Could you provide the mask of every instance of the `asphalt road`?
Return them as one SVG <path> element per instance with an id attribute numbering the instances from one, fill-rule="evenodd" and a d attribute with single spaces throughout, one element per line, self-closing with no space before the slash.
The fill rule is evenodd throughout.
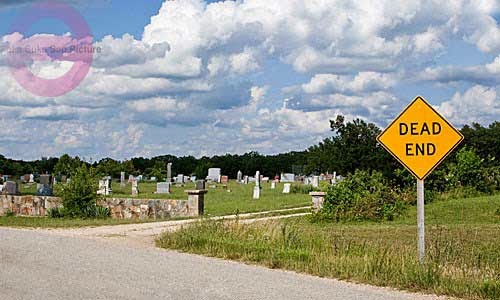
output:
<path id="1" fill-rule="evenodd" d="M 66 236 L 41 231 L 0 228 L 0 299 L 177 299 L 275 299 L 340 299 L 344 300 L 377 299 L 434 299 L 437 297 L 405 293 L 388 289 L 355 284 L 242 264 L 148 247 L 141 247 L 118 242 Z"/>

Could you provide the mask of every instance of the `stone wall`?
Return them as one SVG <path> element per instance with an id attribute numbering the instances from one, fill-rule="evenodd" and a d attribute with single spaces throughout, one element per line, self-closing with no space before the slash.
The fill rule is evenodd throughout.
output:
<path id="1" fill-rule="evenodd" d="M 121 219 L 136 219 L 182 217 L 190 217 L 202 215 L 204 210 L 204 198 L 205 190 L 186 191 L 188 194 L 188 200 L 152 199 L 118 198 L 107 198 L 98 202 L 98 205 L 109 208 L 111 213 L 112 218 Z M 9 211 L 11 211 L 20 216 L 45 216 L 48 209 L 61 206 L 62 200 L 57 197 L 0 195 L 0 217 Z"/>
<path id="2" fill-rule="evenodd" d="M 0 195 L 0 216 L 2 216 L 6 213 L 10 211 L 17 215 L 26 216 L 45 216 L 48 209 L 56 207 L 61 206 L 62 201 L 59 197 L 37 196 L 32 196 L 30 195 L 26 196 Z"/>

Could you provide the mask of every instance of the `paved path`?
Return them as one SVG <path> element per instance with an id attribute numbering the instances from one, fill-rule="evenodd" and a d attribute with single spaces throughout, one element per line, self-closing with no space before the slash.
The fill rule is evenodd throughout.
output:
<path id="1" fill-rule="evenodd" d="M 406 299 L 416 300 L 423 299 L 435 299 L 435 297 L 400 292 L 389 289 L 361 285 L 253 266 L 232 262 L 147 247 L 143 247 L 106 240 L 85 239 L 80 236 L 63 236 L 52 232 L 4 228 L 0 228 L 0 299 L 173 299 L 177 300 L 190 299 L 285 299 L 289 300 L 322 299 L 356 300 L 371 299 L 377 300 Z"/>

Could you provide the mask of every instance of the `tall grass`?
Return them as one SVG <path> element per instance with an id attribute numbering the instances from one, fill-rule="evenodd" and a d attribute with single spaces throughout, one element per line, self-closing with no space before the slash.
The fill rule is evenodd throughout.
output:
<path id="1" fill-rule="evenodd" d="M 431 225 L 426 228 L 426 260 L 423 266 L 419 264 L 417 258 L 416 226 L 396 222 L 331 224 L 333 223 L 312 223 L 306 218 L 272 221 L 247 225 L 237 222 L 201 222 L 177 232 L 164 234 L 157 241 L 158 246 L 189 252 L 265 265 L 271 268 L 282 268 L 327 277 L 345 279 L 377 285 L 390 286 L 415 291 L 420 291 L 476 299 L 500 299 L 500 229 L 499 218 L 493 209 L 483 223 L 467 224 L 454 223 L 446 225 Z M 466 220 L 474 219 L 469 216 Z"/>

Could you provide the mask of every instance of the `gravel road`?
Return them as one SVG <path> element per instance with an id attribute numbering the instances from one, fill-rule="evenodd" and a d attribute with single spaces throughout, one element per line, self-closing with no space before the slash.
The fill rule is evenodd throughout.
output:
<path id="1" fill-rule="evenodd" d="M 427 296 L 396 291 L 389 289 L 349 283 L 237 263 L 131 244 L 117 242 L 112 239 L 92 239 L 82 236 L 59 235 L 57 231 L 51 232 L 35 230 L 0 228 L 0 299 L 177 299 L 288 299 L 340 299 L 344 300 L 377 299 L 385 300 L 396 299 L 436 299 L 436 296 Z"/>

